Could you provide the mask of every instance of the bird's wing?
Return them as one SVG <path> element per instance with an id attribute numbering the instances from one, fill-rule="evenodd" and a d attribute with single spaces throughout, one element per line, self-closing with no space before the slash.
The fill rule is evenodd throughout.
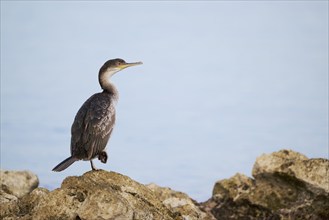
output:
<path id="1" fill-rule="evenodd" d="M 89 98 L 83 105 L 78 112 L 73 123 L 71 133 L 72 133 L 71 144 L 71 154 L 77 153 L 81 154 L 81 151 L 84 151 L 85 159 L 90 159 L 94 157 L 99 153 L 105 149 L 107 143 L 114 126 L 115 120 L 115 111 L 114 104 L 111 98 L 108 94 L 98 93 Z"/>

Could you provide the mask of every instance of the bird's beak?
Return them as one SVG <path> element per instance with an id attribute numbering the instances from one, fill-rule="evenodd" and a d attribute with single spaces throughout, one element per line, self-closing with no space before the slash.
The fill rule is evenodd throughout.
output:
<path id="1" fill-rule="evenodd" d="M 141 62 L 134 62 L 132 63 L 126 63 L 120 66 L 120 68 L 121 70 L 126 68 L 129 67 L 144 64 Z"/>

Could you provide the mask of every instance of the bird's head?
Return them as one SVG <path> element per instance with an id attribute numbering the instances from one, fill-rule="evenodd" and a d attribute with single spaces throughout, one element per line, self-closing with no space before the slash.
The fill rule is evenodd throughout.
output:
<path id="1" fill-rule="evenodd" d="M 124 59 L 116 58 L 118 59 L 114 59 L 106 61 L 100 69 L 99 74 L 100 75 L 104 75 L 107 77 L 105 78 L 110 77 L 115 74 L 115 73 L 124 69 L 128 67 L 134 66 L 142 64 L 142 62 L 138 62 L 128 63 L 123 60 Z"/>

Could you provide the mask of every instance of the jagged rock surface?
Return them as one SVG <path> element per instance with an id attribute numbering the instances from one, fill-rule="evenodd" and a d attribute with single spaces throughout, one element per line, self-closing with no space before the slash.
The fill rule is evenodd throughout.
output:
<path id="1" fill-rule="evenodd" d="M 159 200 L 169 209 L 174 213 L 179 213 L 177 214 L 182 215 L 183 219 L 190 220 L 215 220 L 215 219 L 210 213 L 206 213 L 201 210 L 200 209 L 197 202 L 190 198 L 187 194 L 180 192 L 178 192 L 166 187 L 162 187 L 158 186 L 155 184 L 150 184 L 146 186 L 153 191 L 156 195 Z"/>
<path id="2" fill-rule="evenodd" d="M 164 220 L 183 219 L 179 213 L 173 213 L 162 204 L 151 190 L 126 176 L 114 172 L 98 171 L 90 171 L 79 177 L 69 177 L 64 180 L 61 187 L 51 192 L 42 188 L 38 188 L 29 194 L 18 200 L 5 203 L 1 212 L 0 219 L 15 219 L 19 217 L 19 219 L 84 219 L 88 220 L 97 219 L 116 219 L 120 220 L 139 219 L 143 220 L 154 219 Z"/>
<path id="3" fill-rule="evenodd" d="M 328 176 L 329 168 L 329 160 L 325 159 L 309 159 L 305 156 L 299 153 L 289 150 L 283 150 L 267 155 L 265 154 L 257 158 L 253 168 L 253 175 L 254 179 L 238 174 L 229 179 L 218 181 L 214 186 L 212 198 L 201 205 L 203 209 L 211 213 L 218 219 L 329 219 L 329 196 L 328 192 L 329 180 Z"/>
<path id="4" fill-rule="evenodd" d="M 64 180 L 61 187 L 52 191 L 42 188 L 37 188 L 30 192 L 38 183 L 36 176 L 25 173 L 25 178 L 21 178 L 21 173 L 10 182 L 4 175 L 10 172 L 1 172 L 0 211 L 0 218 L 5 220 L 14 219 L 72 219 L 76 220 L 83 219 L 110 219 L 125 220 L 134 219 L 175 220 L 250 219 L 288 219 L 329 219 L 329 159 L 309 159 L 304 155 L 288 150 L 280 151 L 258 157 L 253 168 L 253 178 L 238 173 L 231 178 L 218 181 L 214 186 L 212 198 L 203 203 L 199 204 L 185 194 L 152 184 L 146 186 L 135 181 L 126 176 L 117 173 L 104 171 L 90 171 L 81 176 L 69 177 Z M 26 181 L 23 185 L 17 183 Z"/>
<path id="5" fill-rule="evenodd" d="M 0 204 L 4 202 L 7 202 L 13 200 L 17 200 L 17 198 L 20 198 L 29 193 L 34 189 L 38 187 L 39 181 L 37 176 L 31 172 L 29 171 L 8 171 L 0 170 L 0 181 L 1 185 L 0 194 Z"/>
<path id="6" fill-rule="evenodd" d="M 254 165 L 252 173 L 253 177 L 257 179 L 261 179 L 268 176 L 272 177 L 278 175 L 283 177 L 287 176 L 304 183 L 311 191 L 315 190 L 319 188 L 324 190 L 329 193 L 329 160 L 320 158 L 314 159 L 309 159 L 305 156 L 299 153 L 289 150 L 282 150 L 268 155 L 264 154 L 262 156 L 258 157 Z"/>

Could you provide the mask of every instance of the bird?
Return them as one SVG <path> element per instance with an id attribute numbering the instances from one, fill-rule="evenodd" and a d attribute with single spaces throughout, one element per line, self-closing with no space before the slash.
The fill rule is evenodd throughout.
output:
<path id="1" fill-rule="evenodd" d="M 95 94 L 85 101 L 84 103 L 78 111 L 71 127 L 71 142 L 70 149 L 72 155 L 60 163 L 51 170 L 58 172 L 64 170 L 75 162 L 81 160 L 88 161 L 89 159 L 92 170 L 97 170 L 92 161 L 97 157 L 103 163 L 107 163 L 108 156 L 105 149 L 114 127 L 116 115 L 115 106 L 118 99 L 118 91 L 110 79 L 116 73 L 128 67 L 134 66 L 142 64 L 142 62 L 127 63 L 122 58 L 117 58 L 106 61 L 102 66 L 99 71 L 98 77 L 99 83 L 103 91 Z"/>

